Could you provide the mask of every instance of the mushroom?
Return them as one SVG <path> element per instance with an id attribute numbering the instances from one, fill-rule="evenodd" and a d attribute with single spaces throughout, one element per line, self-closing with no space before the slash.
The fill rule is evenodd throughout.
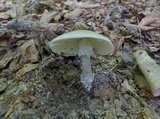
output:
<path id="1" fill-rule="evenodd" d="M 94 79 L 92 75 L 91 64 L 90 57 L 94 55 L 95 52 L 95 54 L 106 55 L 112 52 L 113 48 L 113 45 L 111 41 L 106 37 L 97 33 L 87 30 L 78 30 L 70 32 L 69 32 L 55 38 L 50 42 L 50 47 L 52 50 L 54 52 L 59 54 L 63 52 L 65 53 L 78 54 L 78 55 L 81 59 L 82 63 L 82 69 L 81 82 L 84 86 L 87 91 L 91 91 L 90 90 L 92 86 L 93 79 Z"/>

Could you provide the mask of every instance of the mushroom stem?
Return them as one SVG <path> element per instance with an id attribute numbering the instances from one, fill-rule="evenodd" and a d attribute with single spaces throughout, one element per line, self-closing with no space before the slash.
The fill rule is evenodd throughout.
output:
<path id="1" fill-rule="evenodd" d="M 89 41 L 85 39 L 86 40 L 82 39 L 80 40 L 79 41 L 79 57 L 81 57 L 82 63 L 82 70 L 81 81 L 87 91 L 91 91 L 90 90 L 92 86 L 93 79 L 91 67 L 91 63 L 90 56 L 93 56 L 93 50 L 91 45 Z"/>

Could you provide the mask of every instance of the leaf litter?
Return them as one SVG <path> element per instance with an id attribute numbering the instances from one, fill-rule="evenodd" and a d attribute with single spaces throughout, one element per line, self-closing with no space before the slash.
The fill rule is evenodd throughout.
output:
<path id="1" fill-rule="evenodd" d="M 0 22 L 1 20 L 0 28 L 0 118 L 9 119 L 23 118 L 28 119 L 39 119 L 43 118 L 48 119 L 72 119 L 131 119 L 160 119 L 160 101 L 159 97 L 153 97 L 144 76 L 141 72 L 133 55 L 133 52 L 143 49 L 159 64 L 160 62 L 159 41 L 160 31 L 159 33 L 160 25 L 160 10 L 159 1 L 137 0 L 128 1 L 116 0 L 94 0 L 90 1 L 86 0 L 69 0 L 65 1 L 53 0 L 21 0 L 14 1 L 8 0 L 6 1 L 2 0 L 0 2 Z M 66 32 L 72 31 L 78 29 L 84 29 L 91 30 L 109 37 L 113 43 L 115 48 L 112 54 L 107 56 L 96 56 L 92 58 L 92 67 L 94 75 L 94 79 L 93 86 L 90 93 L 86 92 L 80 81 L 81 67 L 80 59 L 78 56 L 65 54 L 58 55 L 52 52 L 49 47 L 48 44 L 52 39 Z"/>

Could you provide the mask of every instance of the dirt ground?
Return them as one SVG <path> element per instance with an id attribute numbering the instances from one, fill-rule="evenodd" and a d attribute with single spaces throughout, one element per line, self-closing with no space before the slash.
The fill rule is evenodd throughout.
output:
<path id="1" fill-rule="evenodd" d="M 18 1 L 11 1 L 9 0 L 5 2 L 2 0 L 0 6 L 1 14 L 5 13 L 1 19 L 0 32 L 0 119 L 160 119 L 160 97 L 153 97 L 148 84 L 142 74 L 132 53 L 138 48 L 146 49 L 150 56 L 160 63 L 159 56 L 159 48 L 155 53 L 148 49 L 149 45 L 156 44 L 155 48 L 159 47 L 159 35 L 154 35 L 159 33 L 157 28 L 152 29 L 152 30 L 147 27 L 149 31 L 144 31 L 143 27 L 140 34 L 136 27 L 124 26 L 129 29 L 124 32 L 121 25 L 117 25 L 117 21 L 121 22 L 125 19 L 132 19 L 131 16 L 139 18 L 140 20 L 145 17 L 144 13 L 140 15 L 140 11 L 146 11 L 147 7 L 150 12 L 152 7 L 160 11 L 157 1 L 149 7 L 145 6 L 147 3 L 140 1 L 135 2 L 125 1 L 127 2 L 106 0 L 90 2 L 88 6 L 81 6 L 86 13 L 87 9 L 90 13 L 79 17 L 72 13 L 71 15 L 74 19 L 68 19 L 66 11 L 62 12 L 64 10 L 73 11 L 77 8 L 71 4 L 72 0 L 66 3 L 58 0 L 53 0 L 54 5 L 50 5 L 51 0 L 43 1 L 34 1 L 30 0 Z M 82 71 L 80 58 L 76 55 L 71 55 L 63 53 L 59 55 L 51 51 L 48 44 L 52 39 L 66 32 L 78 29 L 88 29 L 106 35 L 109 33 L 115 47 L 116 47 L 112 55 L 103 56 L 97 55 L 91 58 L 92 68 L 94 79 L 93 85 L 90 92 L 87 92 L 81 83 L 80 78 Z M 18 5 L 19 12 L 13 18 L 13 14 L 6 14 L 9 8 L 11 4 Z M 113 14 L 111 18 L 107 18 L 103 16 L 104 9 L 110 9 Z M 42 25 L 38 22 L 46 20 L 45 16 L 51 19 Z M 75 6 L 86 2 L 84 1 L 74 2 Z M 44 12 L 44 10 L 56 12 L 51 15 Z M 134 4 L 138 11 L 130 10 L 130 9 Z M 154 36 L 154 41 L 146 40 L 148 37 L 153 38 Z M 113 22 L 110 22 L 103 23 L 108 19 Z M 96 24 L 90 26 L 91 21 Z M 115 39 L 114 35 L 117 35 L 118 41 Z M 119 9 L 113 9 L 116 5 Z M 129 13 L 133 14 L 128 18 Z M 144 42 L 144 47 L 140 42 Z M 56 13 L 58 10 L 61 14 Z M 69 10 L 68 6 L 72 6 Z M 95 13 L 99 8 L 99 12 Z M 107 27 L 108 30 L 103 30 Z M 117 34 L 117 29 L 120 30 Z M 2 7 L 5 6 L 7 10 Z M 48 24 L 50 23 L 57 23 L 55 24 Z M 85 8 L 89 6 L 91 8 Z M 19 11 L 23 11 L 23 14 Z M 120 11 L 115 11 L 120 9 Z"/>

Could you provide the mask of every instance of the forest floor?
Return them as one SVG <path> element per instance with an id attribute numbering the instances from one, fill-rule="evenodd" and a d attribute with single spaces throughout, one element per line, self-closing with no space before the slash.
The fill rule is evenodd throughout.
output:
<path id="1" fill-rule="evenodd" d="M 150 90 L 150 85 L 146 81 L 138 66 L 133 53 L 138 50 L 144 50 L 155 60 L 157 64 L 160 64 L 160 2 L 155 0 L 89 0 L 70 0 L 66 1 L 56 0 L 0 0 L 0 87 L 0 119 L 160 119 L 160 98 L 153 96 Z M 87 92 L 81 83 L 80 78 L 82 71 L 80 58 L 76 55 L 71 55 L 63 53 L 59 55 L 51 51 L 49 46 L 49 42 L 59 35 L 72 31 L 82 29 L 93 31 L 108 37 L 114 45 L 114 50 L 111 54 L 104 56 L 96 55 L 91 58 L 94 81 L 90 92 Z"/>

